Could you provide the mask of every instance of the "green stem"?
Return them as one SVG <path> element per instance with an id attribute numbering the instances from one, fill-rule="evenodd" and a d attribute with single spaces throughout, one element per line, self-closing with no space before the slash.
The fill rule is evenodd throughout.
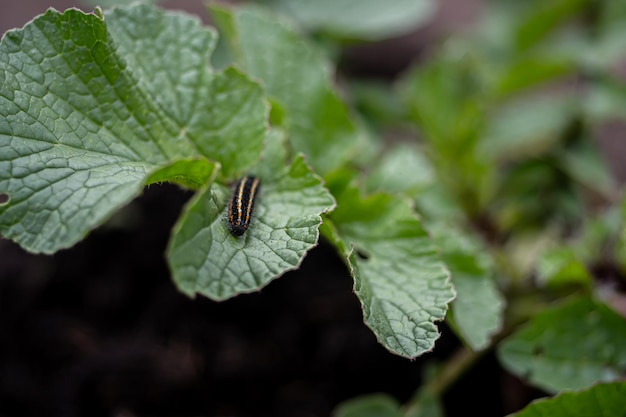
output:
<path id="1" fill-rule="evenodd" d="M 463 347 L 454 353 L 454 354 L 447 362 L 445 366 L 437 377 L 427 384 L 427 389 L 434 394 L 441 395 L 450 387 L 476 362 L 485 354 L 486 350 L 477 351 L 473 351 L 467 348 Z"/>
<path id="2" fill-rule="evenodd" d="M 440 396 L 460 378 L 465 372 L 468 369 L 486 353 L 488 349 L 480 351 L 473 351 L 467 348 L 463 347 L 454 353 L 454 354 L 443 366 L 436 376 L 425 385 L 418 390 L 404 408 L 404 415 L 409 416 L 413 415 L 419 410 L 421 398 L 423 393 L 428 393 L 434 396 Z"/>

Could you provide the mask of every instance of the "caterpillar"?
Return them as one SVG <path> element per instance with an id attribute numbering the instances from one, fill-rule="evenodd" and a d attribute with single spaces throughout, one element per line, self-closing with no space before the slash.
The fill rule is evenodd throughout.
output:
<path id="1" fill-rule="evenodd" d="M 242 236 L 249 227 L 255 202 L 260 186 L 260 180 L 252 176 L 246 176 L 239 180 L 236 186 L 230 201 L 228 209 L 228 215 L 229 229 L 232 235 L 236 237 Z"/>

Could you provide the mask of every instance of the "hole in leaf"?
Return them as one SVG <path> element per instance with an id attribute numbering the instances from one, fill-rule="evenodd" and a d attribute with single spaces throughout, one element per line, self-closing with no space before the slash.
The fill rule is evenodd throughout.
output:
<path id="1" fill-rule="evenodd" d="M 8 203 L 10 199 L 8 194 L 6 193 L 0 193 L 0 205 L 4 205 Z"/>
<path id="2" fill-rule="evenodd" d="M 357 255 L 359 259 L 366 260 L 368 260 L 370 257 L 369 253 L 361 249 L 357 248 L 356 251 L 356 255 Z"/>
<path id="3" fill-rule="evenodd" d="M 532 351 L 533 356 L 535 356 L 539 357 L 544 355 L 544 350 L 543 346 L 539 345 L 538 345 L 533 348 L 533 353 Z"/>

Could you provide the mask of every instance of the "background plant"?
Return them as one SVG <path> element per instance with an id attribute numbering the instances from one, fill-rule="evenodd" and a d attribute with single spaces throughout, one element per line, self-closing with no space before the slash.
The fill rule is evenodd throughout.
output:
<path id="1" fill-rule="evenodd" d="M 444 318 L 466 346 L 431 373 L 412 399 L 402 406 L 386 396 L 369 397 L 342 405 L 335 413 L 346 416 L 384 411 L 388 415 L 441 415 L 440 396 L 480 356 L 494 347 L 504 367 L 549 393 L 580 389 L 527 407 L 522 413 L 565 413 L 577 404 L 600 413 L 623 408 L 624 372 L 625 320 L 611 308 L 623 301 L 617 290 L 623 283 L 623 204 L 620 193 L 593 140 L 606 121 L 620 121 L 623 84 L 615 70 L 621 56 L 621 21 L 626 11 L 616 4 L 565 0 L 546 5 L 502 2 L 492 6 L 477 32 L 462 39 L 451 39 L 392 85 L 353 80 L 342 83 L 349 105 L 338 93 L 331 78 L 332 55 L 344 42 L 390 36 L 388 18 L 402 31 L 401 17 L 428 19 L 430 2 L 420 3 L 404 15 L 382 14 L 370 24 L 341 12 L 344 3 L 295 7 L 289 2 L 269 2 L 274 11 L 256 6 L 226 7 L 212 4 L 210 11 L 221 37 L 215 53 L 216 33 L 183 14 L 163 12 L 149 5 L 88 14 L 77 11 L 48 12 L 21 30 L 7 33 L 2 42 L 1 194 L 0 231 L 29 251 L 49 253 L 73 245 L 150 184 L 169 181 L 197 191 L 173 230 L 166 256 L 175 282 L 183 293 L 219 299 L 257 290 L 299 263 L 321 234 L 343 257 L 352 275 L 365 320 L 381 344 L 394 353 L 413 358 L 430 351 L 439 335 L 434 322 Z M 253 227 L 241 241 L 230 237 L 222 217 L 230 183 L 248 171 L 260 176 L 264 185 Z M 393 127 L 418 132 L 419 139 L 388 146 L 380 138 Z M 299 32 L 302 27 L 315 34 L 316 43 Z M 291 13 L 297 24 L 275 11 Z M 606 270 L 615 279 L 606 284 Z"/>

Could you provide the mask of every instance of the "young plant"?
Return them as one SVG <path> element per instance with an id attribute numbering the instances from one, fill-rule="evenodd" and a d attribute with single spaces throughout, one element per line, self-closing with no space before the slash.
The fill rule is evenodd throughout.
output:
<path id="1" fill-rule="evenodd" d="M 75 10 L 46 12 L 23 28 L 5 33 L 0 46 L 0 233 L 33 253 L 52 253 L 77 243 L 151 184 L 170 181 L 197 192 L 184 209 L 172 233 L 166 254 L 173 279 L 181 293 L 219 300 L 258 290 L 289 270 L 297 268 L 321 235 L 337 249 L 353 278 L 365 322 L 383 346 L 397 355 L 412 359 L 432 350 L 439 333 L 435 323 L 445 319 L 466 346 L 440 367 L 403 407 L 387 396 L 370 396 L 341 405 L 335 415 L 345 417 L 380 412 L 390 416 L 442 415 L 441 394 L 485 352 L 496 347 L 502 366 L 549 393 L 580 389 L 528 406 L 520 415 L 537 415 L 548 410 L 560 416 L 575 404 L 597 414 L 622 407 L 626 366 L 626 321 L 599 297 L 593 267 L 603 260 L 623 276 L 624 208 L 616 185 L 589 139 L 606 117 L 624 117 L 610 93 L 623 100 L 623 84 L 589 56 L 597 44 L 608 49 L 626 11 L 615 6 L 592 23 L 600 34 L 595 40 L 577 28 L 565 30 L 567 37 L 556 36 L 566 22 L 598 6 L 586 1 L 562 0 L 541 8 L 515 6 L 508 2 L 488 16 L 483 32 L 463 40 L 452 40 L 425 64 L 416 66 L 397 84 L 397 94 L 371 84 L 349 90 L 360 112 L 358 120 L 333 86 L 331 63 L 322 50 L 301 34 L 295 23 L 264 8 L 209 6 L 219 34 L 190 16 L 141 5 L 90 14 Z M 379 39 L 395 33 L 382 23 L 386 17 L 404 27 L 400 14 L 381 15 L 381 20 L 349 20 L 330 7 L 294 6 L 292 2 L 272 1 L 268 5 L 292 13 L 304 28 L 324 34 L 328 43 L 343 39 Z M 404 143 L 377 154 L 386 125 L 417 127 L 424 143 Z M 233 194 L 232 185 L 245 175 L 259 178 L 259 191 Z M 582 92 L 558 83 L 590 72 L 598 74 Z M 229 216 L 251 216 L 247 230 L 233 234 Z M 227 214 L 230 199 L 246 210 L 248 194 L 254 197 L 254 211 Z M 428 2 L 412 2 L 409 16 L 428 15 Z M 589 195 L 599 197 L 609 212 L 592 212 Z M 537 86 L 550 81 L 557 85 L 547 94 Z M 363 2 L 365 11 L 375 2 Z"/>

